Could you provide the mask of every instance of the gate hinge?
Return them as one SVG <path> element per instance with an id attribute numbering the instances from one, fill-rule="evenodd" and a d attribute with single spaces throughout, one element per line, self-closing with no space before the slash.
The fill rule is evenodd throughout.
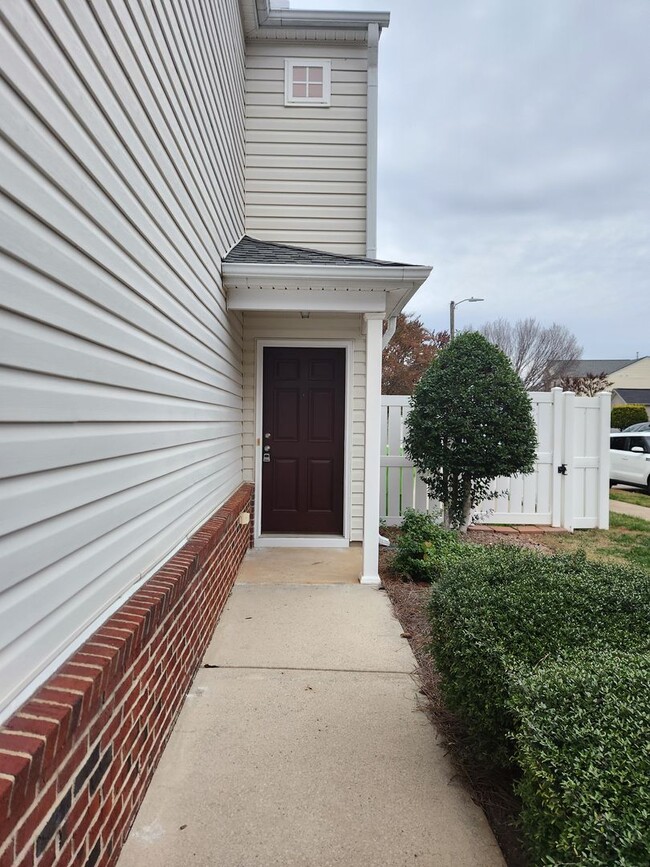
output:
<path id="1" fill-rule="evenodd" d="M 565 475 L 567 474 L 567 467 L 564 463 L 557 467 L 557 470 L 558 474 Z"/>

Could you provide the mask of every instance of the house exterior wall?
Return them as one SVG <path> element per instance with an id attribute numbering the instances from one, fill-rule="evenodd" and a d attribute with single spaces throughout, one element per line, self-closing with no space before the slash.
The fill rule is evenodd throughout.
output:
<path id="1" fill-rule="evenodd" d="M 165 557 L 241 484 L 242 317 L 227 312 L 220 276 L 221 259 L 244 230 L 244 42 L 237 0 L 214 3 L 75 3 L 68 0 L 17 1 L 0 5 L 1 110 L 5 137 L 0 142 L 1 200 L 0 361 L 3 365 L 0 410 L 1 499 L 0 544 L 0 711 L 132 585 Z"/>
<path id="2" fill-rule="evenodd" d="M 244 484 L 145 585 L 134 594 L 11 719 L 0 731 L 0 864 L 4 867 L 33 867 L 39 865 L 110 867 L 116 864 L 124 842 L 227 599 L 249 541 L 249 527 L 238 520 L 241 511 L 251 512 L 252 487 Z"/>
<path id="3" fill-rule="evenodd" d="M 246 57 L 246 232 L 256 238 L 346 254 L 366 255 L 367 67 L 367 45 L 353 42 L 334 43 L 262 42 L 249 44 Z M 285 106 L 285 58 L 306 58 L 331 59 L 331 106 Z"/>
<path id="4" fill-rule="evenodd" d="M 365 383 L 366 371 L 365 338 L 362 332 L 362 321 L 359 315 L 341 316 L 327 316 L 312 313 L 309 319 L 302 319 L 299 314 L 245 313 L 243 353 L 244 365 L 244 431 L 243 446 L 244 478 L 253 483 L 255 479 L 257 340 L 286 340 L 288 344 L 294 341 L 321 340 L 353 340 L 352 383 L 346 383 L 346 389 L 352 387 L 352 405 L 350 481 L 350 541 L 359 541 L 363 540 L 363 502 L 365 415 Z"/>
<path id="5" fill-rule="evenodd" d="M 611 388 L 643 388 L 647 389 L 650 388 L 650 356 L 646 356 L 613 373 L 608 375 L 607 379 L 612 383 Z"/>

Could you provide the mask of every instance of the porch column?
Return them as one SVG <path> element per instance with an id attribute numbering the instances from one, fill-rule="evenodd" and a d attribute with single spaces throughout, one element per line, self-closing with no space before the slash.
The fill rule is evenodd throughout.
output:
<path id="1" fill-rule="evenodd" d="M 363 562 L 360 580 L 362 584 L 378 585 L 380 582 L 378 570 L 378 557 L 380 502 L 380 442 L 381 396 L 382 334 L 383 314 L 363 314 L 366 325 L 366 366 L 364 500 L 363 541 Z"/>

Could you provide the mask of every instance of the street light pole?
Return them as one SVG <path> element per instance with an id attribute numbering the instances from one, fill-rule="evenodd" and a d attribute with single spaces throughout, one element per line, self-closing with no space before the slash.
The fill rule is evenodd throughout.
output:
<path id="1" fill-rule="evenodd" d="M 458 305 L 466 301 L 472 303 L 483 301 L 486 299 L 471 296 L 460 301 L 456 302 L 452 300 L 450 303 L 450 341 L 454 339 L 455 335 L 455 310 Z"/>

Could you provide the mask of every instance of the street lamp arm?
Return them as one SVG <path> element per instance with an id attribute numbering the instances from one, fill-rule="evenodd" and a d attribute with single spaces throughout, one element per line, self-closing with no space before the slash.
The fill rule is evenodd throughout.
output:
<path id="1" fill-rule="evenodd" d="M 485 299 L 472 296 L 456 302 L 452 300 L 450 303 L 450 340 L 453 340 L 455 335 L 455 308 L 460 304 L 466 302 L 477 302 L 484 301 Z"/>

